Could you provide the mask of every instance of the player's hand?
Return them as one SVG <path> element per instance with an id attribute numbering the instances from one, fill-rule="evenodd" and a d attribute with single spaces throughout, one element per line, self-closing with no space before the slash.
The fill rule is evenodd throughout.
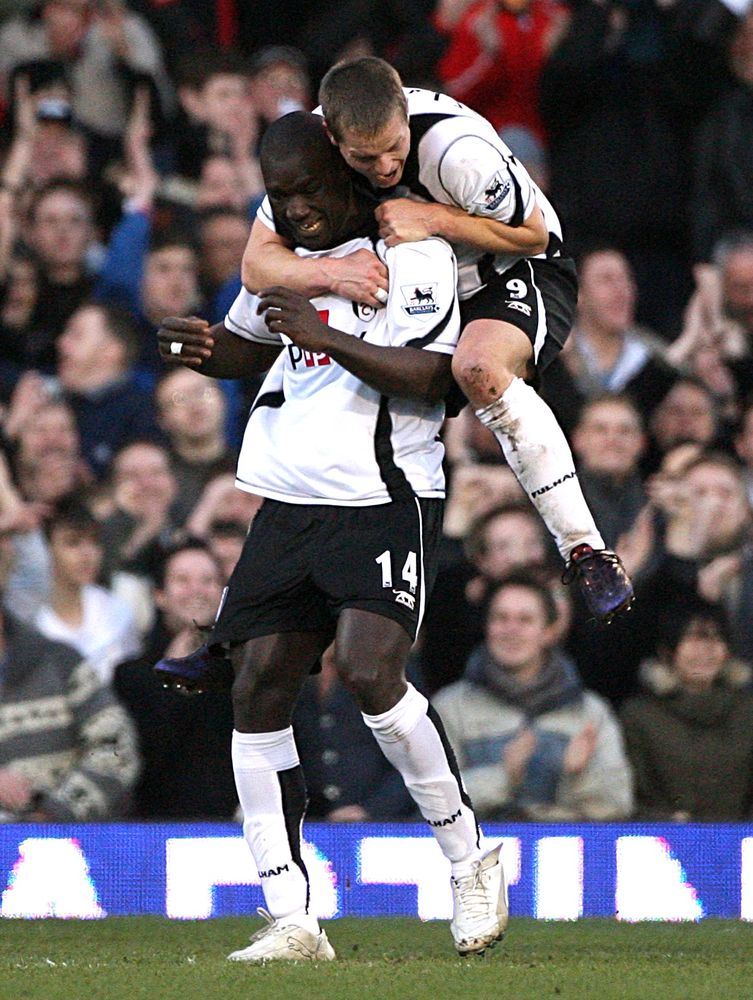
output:
<path id="1" fill-rule="evenodd" d="M 563 758 L 563 770 L 565 774 L 574 776 L 582 773 L 588 765 L 595 751 L 598 738 L 598 732 L 594 722 L 588 722 L 581 731 L 573 736 L 569 742 Z"/>
<path id="2" fill-rule="evenodd" d="M 530 728 L 526 727 L 521 730 L 507 744 L 503 752 L 502 761 L 510 786 L 514 789 L 519 787 L 525 778 L 527 766 L 535 750 L 538 741 L 535 732 Z"/>
<path id="3" fill-rule="evenodd" d="M 195 317 L 180 318 L 176 317 L 166 317 L 162 321 L 157 334 L 160 355 L 163 361 L 180 364 L 187 367 L 198 368 L 203 362 L 211 357 L 215 342 L 213 337 L 208 333 L 209 325 L 206 320 Z M 180 350 L 174 345 L 180 345 Z"/>
<path id="4" fill-rule="evenodd" d="M 7 768 L 0 768 L 0 806 L 15 812 L 23 811 L 30 804 L 32 796 L 32 786 L 28 779 L 17 773 Z"/>
<path id="5" fill-rule="evenodd" d="M 375 213 L 379 228 L 379 234 L 388 246 L 392 247 L 405 242 L 417 242 L 436 234 L 435 224 L 436 218 L 436 206 L 430 203 L 404 198 L 388 199 L 378 206 Z"/>
<path id="6" fill-rule="evenodd" d="M 264 315 L 265 322 L 270 331 L 277 334 L 284 334 L 300 348 L 316 353 L 326 353 L 328 342 L 327 334 L 328 328 L 310 301 L 304 296 L 286 287 L 275 286 L 267 289 L 260 290 L 258 312 Z"/>
<path id="7" fill-rule="evenodd" d="M 364 248 L 341 258 L 331 258 L 322 261 L 331 275 L 331 289 L 334 294 L 346 299 L 381 309 L 386 302 L 389 285 L 388 270 L 374 253 Z"/>

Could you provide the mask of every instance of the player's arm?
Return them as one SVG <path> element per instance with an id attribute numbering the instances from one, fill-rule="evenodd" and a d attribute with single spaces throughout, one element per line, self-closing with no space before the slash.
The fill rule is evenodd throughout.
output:
<path id="1" fill-rule="evenodd" d="M 211 326 L 204 320 L 193 317 L 186 318 L 168 317 L 162 320 L 157 336 L 160 356 L 165 362 L 193 368 L 210 377 L 221 379 L 233 379 L 268 370 L 279 353 L 280 345 L 260 343 L 245 339 L 237 335 L 222 323 Z M 180 351 L 176 353 L 175 343 L 181 345 Z"/>
<path id="2" fill-rule="evenodd" d="M 514 253 L 529 256 L 545 252 L 549 237 L 543 214 L 535 202 L 530 213 L 520 225 L 514 226 L 495 219 L 470 214 L 461 208 L 435 203 L 419 202 L 408 199 L 393 199 L 382 203 L 377 210 L 381 236 L 388 246 L 417 241 L 433 235 L 440 236 L 453 243 L 464 243 L 493 254 Z"/>
<path id="3" fill-rule="evenodd" d="M 300 294 L 284 287 L 276 286 L 259 292 L 260 309 L 270 330 L 287 336 L 303 350 L 326 354 L 372 388 L 386 396 L 417 398 L 428 403 L 434 403 L 444 398 L 451 385 L 451 355 L 409 346 L 396 347 L 375 345 L 324 324 L 312 304 Z"/>
<path id="4" fill-rule="evenodd" d="M 438 166 L 435 183 L 451 198 L 454 204 L 397 199 L 384 202 L 377 210 L 381 236 L 389 246 L 438 235 L 453 243 L 465 243 L 485 252 L 531 256 L 545 251 L 550 238 L 543 214 L 536 201 L 536 192 L 526 171 L 510 156 L 484 138 L 468 135 L 452 143 L 442 156 Z"/>
<path id="5" fill-rule="evenodd" d="M 247 290 L 255 292 L 262 288 L 280 285 L 293 289 L 308 298 L 330 293 L 380 309 L 382 304 L 374 295 L 378 288 L 388 290 L 387 270 L 376 255 L 365 249 L 341 258 L 299 258 L 280 235 L 257 218 L 253 224 L 242 262 L 241 274 L 243 283 Z"/>

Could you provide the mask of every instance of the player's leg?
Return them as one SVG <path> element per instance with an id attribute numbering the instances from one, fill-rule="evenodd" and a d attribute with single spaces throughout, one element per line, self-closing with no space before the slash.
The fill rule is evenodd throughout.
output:
<path id="1" fill-rule="evenodd" d="M 525 333 L 515 326 L 495 319 L 477 319 L 465 327 L 453 361 L 453 373 L 481 421 L 495 433 L 508 463 L 550 530 L 563 557 L 567 561 L 573 548 L 584 543 L 596 548 L 604 548 L 604 543 L 584 498 L 574 468 L 574 462 L 569 445 L 550 407 L 524 379 L 532 374 L 533 347 Z"/>
<path id="2" fill-rule="evenodd" d="M 464 787 L 458 766 L 440 718 L 426 698 L 405 678 L 405 667 L 412 642 L 411 635 L 397 622 L 372 612 L 349 607 L 340 616 L 335 644 L 335 660 L 339 675 L 356 699 L 365 720 L 385 755 L 402 776 L 408 790 L 450 864 L 455 908 L 451 928 L 456 947 L 461 954 L 480 953 L 500 940 L 507 928 L 508 912 L 504 875 L 498 848 L 482 858 L 479 830 L 470 799 Z"/>
<path id="3" fill-rule="evenodd" d="M 246 947 L 228 956 L 233 960 L 262 961 L 273 959 L 328 959 L 335 956 L 311 909 L 308 875 L 301 854 L 301 830 L 307 802 L 305 783 L 291 724 L 292 712 L 302 685 L 330 638 L 321 633 L 286 633 L 253 639 L 230 649 L 236 677 L 233 687 L 234 729 L 232 740 L 232 764 L 243 817 L 243 832 L 258 871 L 271 923 Z"/>
<path id="4" fill-rule="evenodd" d="M 549 529 L 568 568 L 578 577 L 585 599 L 596 617 L 605 621 L 632 601 L 632 587 L 616 556 L 607 550 L 586 502 L 577 477 L 569 444 L 550 407 L 526 381 L 533 376 L 544 345 L 550 348 L 553 338 L 547 324 L 553 315 L 560 328 L 554 330 L 561 345 L 567 333 L 566 299 L 553 296 L 551 304 L 561 308 L 549 312 L 531 262 L 525 260 L 491 282 L 489 287 L 470 300 L 469 321 L 465 327 L 453 360 L 453 374 L 482 422 L 496 435 L 509 465 Z"/>
<path id="5" fill-rule="evenodd" d="M 306 791 L 291 724 L 293 708 L 305 678 L 332 637 L 334 624 L 320 594 L 308 584 L 312 553 L 317 553 L 317 515 L 307 507 L 265 501 L 249 533 L 213 630 L 212 640 L 229 645 L 234 677 L 232 691 L 234 722 L 232 764 L 244 819 L 244 836 L 254 857 L 269 913 L 268 925 L 254 936 L 249 946 L 232 953 L 231 959 L 247 961 L 330 959 L 335 955 L 309 906 L 309 882 L 301 854 L 300 834 L 306 806 Z"/>
<path id="6" fill-rule="evenodd" d="M 405 676 L 405 667 L 436 572 L 438 546 L 441 535 L 442 502 L 412 499 L 350 513 L 351 521 L 329 547 L 330 559 L 327 570 L 329 592 L 348 594 L 339 615 L 334 652 L 337 672 L 354 697 L 383 752 L 404 779 L 407 788 L 451 864 L 456 906 L 452 929 L 458 951 L 479 953 L 499 939 L 508 923 L 503 871 L 497 852 L 486 858 L 481 857 L 479 832 L 473 810 L 439 716 Z"/>

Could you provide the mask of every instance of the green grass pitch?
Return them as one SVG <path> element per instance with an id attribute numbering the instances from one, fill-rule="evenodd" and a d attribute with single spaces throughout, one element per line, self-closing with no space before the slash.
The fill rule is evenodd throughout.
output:
<path id="1" fill-rule="evenodd" d="M 461 959 L 454 954 L 446 923 L 401 919 L 342 919 L 328 924 L 329 937 L 338 953 L 338 962 L 313 965 L 270 964 L 262 967 L 226 962 L 226 952 L 241 946 L 259 922 L 232 918 L 187 923 L 135 916 L 88 922 L 0 920 L 0 1000 L 221 1000 L 461 1000 L 753 1000 L 753 926 L 741 922 L 708 920 L 698 924 L 622 924 L 601 919 L 571 923 L 514 920 L 505 942 L 481 958 Z"/>

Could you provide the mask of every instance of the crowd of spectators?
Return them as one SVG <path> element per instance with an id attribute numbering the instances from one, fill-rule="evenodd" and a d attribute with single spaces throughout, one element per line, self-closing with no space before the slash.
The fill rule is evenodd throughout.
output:
<path id="1" fill-rule="evenodd" d="M 445 90 L 485 115 L 552 198 L 579 266 L 580 298 L 572 335 L 540 387 L 571 441 L 583 489 L 608 545 L 616 549 L 635 582 L 636 607 L 607 627 L 598 627 L 562 576 L 550 539 L 490 436 L 468 407 L 444 426 L 449 493 L 441 569 L 412 658 L 412 677 L 441 713 L 481 819 L 606 819 L 741 820 L 753 817 L 753 10 L 745 0 L 464 0 L 215 2 L 138 0 L 1 0 L 0 28 L 0 821 L 233 817 L 238 807 L 230 763 L 230 696 L 217 692 L 190 699 L 162 690 L 150 668 L 158 658 L 191 652 L 210 623 L 261 500 L 234 488 L 235 461 L 258 378 L 214 382 L 187 368 L 165 370 L 158 358 L 155 331 L 165 315 L 195 315 L 219 323 L 241 287 L 240 264 L 251 220 L 264 194 L 256 152 L 266 125 L 292 109 L 313 107 L 321 74 L 338 58 L 371 52 L 393 61 L 407 84 Z M 325 654 L 320 672 L 309 680 L 294 718 L 315 818 L 342 821 L 416 818 L 401 782 L 379 752 Z"/>

